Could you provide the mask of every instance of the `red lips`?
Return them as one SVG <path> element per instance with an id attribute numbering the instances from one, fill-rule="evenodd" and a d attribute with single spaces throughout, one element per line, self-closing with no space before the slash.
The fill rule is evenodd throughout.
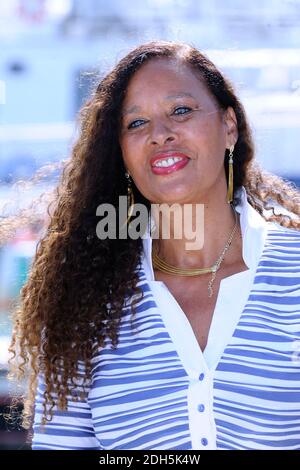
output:
<path id="1" fill-rule="evenodd" d="M 190 158 L 185 154 L 180 152 L 174 151 L 166 151 L 158 153 L 150 159 L 150 163 L 152 167 L 153 166 L 157 160 L 161 160 L 163 159 L 179 157 L 184 158 Z"/>
<path id="2" fill-rule="evenodd" d="M 160 152 L 150 159 L 151 165 L 151 170 L 154 174 L 162 176 L 164 175 L 168 175 L 177 171 L 185 167 L 189 163 L 190 159 L 187 155 L 180 152 L 174 151 L 167 151 L 163 152 Z M 165 167 L 159 166 L 155 166 L 156 161 L 165 160 L 169 158 L 174 158 L 179 157 L 182 159 L 176 162 L 171 165 Z"/>

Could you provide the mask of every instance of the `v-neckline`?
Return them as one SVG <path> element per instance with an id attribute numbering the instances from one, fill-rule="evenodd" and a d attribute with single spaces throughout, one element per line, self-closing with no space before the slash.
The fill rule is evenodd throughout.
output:
<path id="1" fill-rule="evenodd" d="M 196 378 L 204 368 L 207 372 L 215 369 L 223 353 L 233 336 L 241 316 L 250 294 L 256 272 L 250 269 L 248 269 L 227 277 L 221 280 L 218 294 L 209 330 L 205 349 L 202 351 L 190 322 L 188 318 L 174 296 L 163 281 L 147 280 L 150 286 L 156 306 L 172 341 L 175 349 L 188 375 Z M 232 289 L 227 290 L 226 285 L 233 282 L 237 283 L 234 289 L 238 288 L 239 295 L 238 299 L 232 299 Z M 230 317 L 228 314 L 224 323 L 224 312 L 230 310 Z"/>
<path id="2" fill-rule="evenodd" d="M 155 304 L 178 355 L 188 375 L 198 374 L 199 370 L 215 370 L 226 348 L 234 339 L 235 333 L 255 285 L 255 278 L 260 260 L 263 255 L 269 232 L 274 224 L 264 220 L 247 201 L 247 194 L 243 187 L 242 196 L 242 203 L 240 209 L 240 221 L 243 237 L 243 258 L 249 269 L 236 273 L 221 280 L 218 294 L 208 334 L 206 347 L 202 352 L 192 326 L 184 312 L 171 292 L 163 281 L 155 281 L 151 256 L 152 244 L 151 237 L 147 236 L 144 245 L 144 253 L 142 263 L 142 269 L 153 295 Z"/>

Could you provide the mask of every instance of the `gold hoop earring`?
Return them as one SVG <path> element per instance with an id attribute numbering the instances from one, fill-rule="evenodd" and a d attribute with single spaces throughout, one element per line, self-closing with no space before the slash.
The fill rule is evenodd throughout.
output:
<path id="1" fill-rule="evenodd" d="M 233 201 L 233 154 L 234 146 L 232 145 L 229 150 L 230 150 L 229 157 L 228 177 L 228 185 L 227 198 L 227 202 L 230 203 Z"/>
<path id="2" fill-rule="evenodd" d="M 127 192 L 127 206 L 128 208 L 127 217 L 126 223 L 127 225 L 132 215 L 134 207 L 134 198 L 133 191 L 132 189 L 130 176 L 128 172 L 125 172 L 125 177 L 126 177 L 128 181 Z"/>

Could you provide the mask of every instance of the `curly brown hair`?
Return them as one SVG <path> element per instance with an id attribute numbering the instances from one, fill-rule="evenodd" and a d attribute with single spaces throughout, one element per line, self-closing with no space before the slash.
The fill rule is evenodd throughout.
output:
<path id="1" fill-rule="evenodd" d="M 231 106 L 236 114 L 238 126 L 238 139 L 235 146 L 234 175 L 234 189 L 244 186 L 250 203 L 264 218 L 285 226 L 299 229 L 300 194 L 294 185 L 279 177 L 263 171 L 254 160 L 254 147 L 250 129 L 243 106 L 236 95 L 231 83 L 206 56 L 191 45 L 175 42 L 153 41 L 139 46 L 126 55 L 100 82 L 80 112 L 80 134 L 73 148 L 72 155 L 65 165 L 58 184 L 53 202 L 54 208 L 49 217 L 48 226 L 38 244 L 27 281 L 21 290 L 19 302 L 14 314 L 14 327 L 10 351 L 13 355 L 11 365 L 18 379 L 28 375 L 28 391 L 24 401 L 23 422 L 26 427 L 31 423 L 38 376 L 42 373 L 45 384 L 43 421 L 50 420 L 55 404 L 61 409 L 67 408 L 67 396 L 71 394 L 80 378 L 79 362 L 83 362 L 85 372 L 83 390 L 91 381 L 91 362 L 94 346 L 101 347 L 108 336 L 116 349 L 118 342 L 118 330 L 125 298 L 137 294 L 132 302 L 132 314 L 142 293 L 137 284 L 142 243 L 142 239 L 98 239 L 95 229 L 97 224 L 96 209 L 101 203 L 111 203 L 117 208 L 119 195 L 126 195 L 127 183 L 124 176 L 125 170 L 119 140 L 121 108 L 129 81 L 137 70 L 150 60 L 157 57 L 172 58 L 189 65 L 200 77 L 223 110 Z M 150 205 L 137 188 L 133 186 L 135 201 Z M 224 168 L 228 180 L 228 149 L 224 156 Z M 282 214 L 276 213 L 275 209 L 278 205 L 287 210 Z M 235 196 L 233 204 L 239 203 Z"/>

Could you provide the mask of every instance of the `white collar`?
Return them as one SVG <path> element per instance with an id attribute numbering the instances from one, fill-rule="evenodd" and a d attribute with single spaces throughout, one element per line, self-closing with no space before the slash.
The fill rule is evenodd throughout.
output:
<path id="1" fill-rule="evenodd" d="M 236 206 L 236 210 L 240 215 L 240 223 L 242 236 L 243 248 L 242 256 L 245 263 L 250 270 L 256 269 L 260 257 L 264 246 L 267 230 L 267 223 L 263 217 L 250 205 L 247 199 L 247 194 L 243 185 L 242 187 L 238 189 L 238 194 L 240 197 L 240 204 Z M 143 245 L 142 268 L 144 270 L 147 280 L 151 281 L 155 281 L 154 273 L 152 263 L 152 240 L 148 226 L 147 232 L 143 238 Z M 150 223 L 153 223 L 152 218 Z"/>

